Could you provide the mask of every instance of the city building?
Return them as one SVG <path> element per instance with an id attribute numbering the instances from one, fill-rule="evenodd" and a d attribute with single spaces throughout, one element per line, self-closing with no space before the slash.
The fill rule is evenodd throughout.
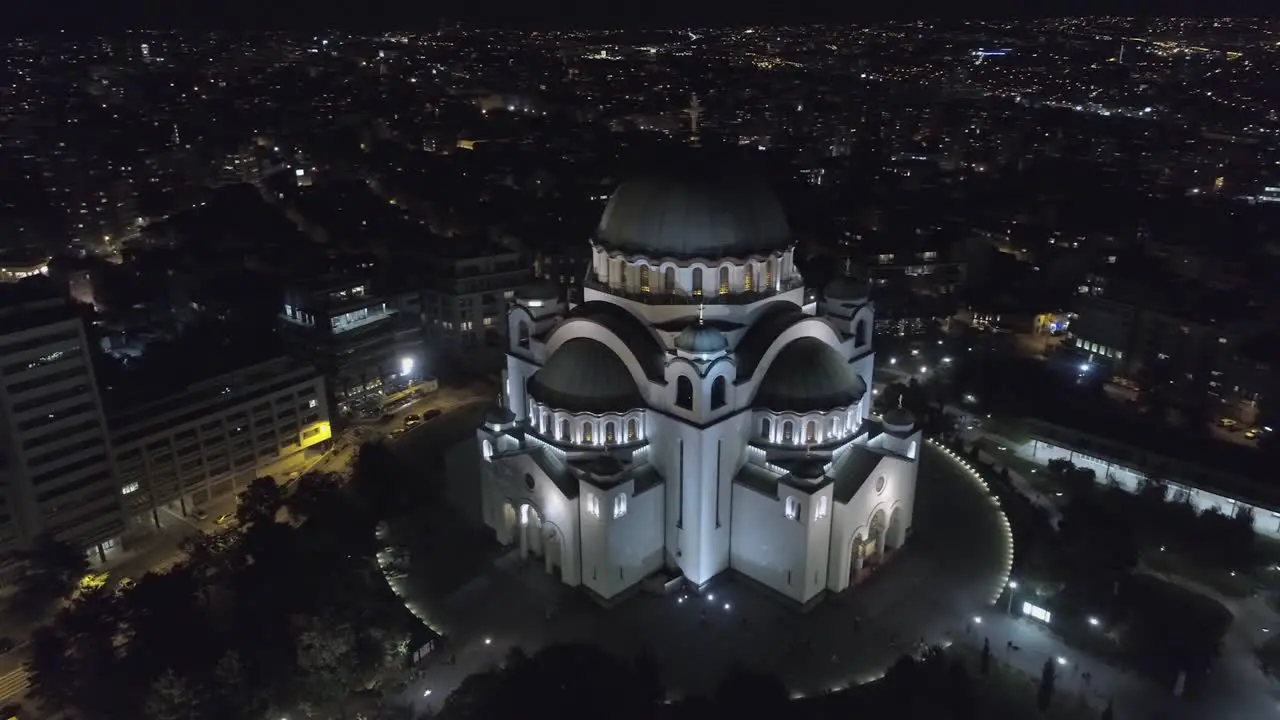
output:
<path id="1" fill-rule="evenodd" d="M 318 368 L 328 381 L 334 400 L 340 405 L 380 389 L 386 384 L 416 370 L 415 363 L 397 354 L 397 342 L 400 326 L 396 321 L 397 311 L 394 303 L 384 296 L 374 292 L 367 280 L 344 278 L 327 278 L 286 289 L 284 306 L 280 316 L 283 338 L 293 353 Z"/>
<path id="2" fill-rule="evenodd" d="M 136 522 L 160 524 L 162 511 L 184 516 L 214 498 L 231 495 L 244 489 L 255 477 L 274 467 L 288 470 L 288 458 L 304 459 L 304 451 L 331 439 L 330 415 L 323 377 L 312 367 L 298 364 L 290 358 L 280 358 L 196 383 L 177 393 L 112 415 L 110 421 L 119 487 L 127 516 Z"/>
<path id="3" fill-rule="evenodd" d="M 0 446 L 3 450 L 3 506 L 0 510 L 0 555 L 7 556 L 46 533 L 101 555 L 114 546 L 123 527 L 120 495 L 113 471 L 107 427 L 82 317 L 43 280 L 34 280 L 6 286 L 0 303 Z M 16 568 L 12 566 L 0 571 L 9 580 Z"/>
<path id="4" fill-rule="evenodd" d="M 920 438 L 911 414 L 899 408 L 870 420 L 874 314 L 865 285 L 843 277 L 830 283 L 821 302 L 810 301 L 794 259 L 794 240 L 777 198 L 748 173 L 703 169 L 709 158 L 695 157 L 681 171 L 623 183 L 611 198 L 590 244 L 592 262 L 581 305 L 567 305 L 554 284 L 542 281 L 516 292 L 507 320 L 509 338 L 503 408 L 491 412 L 479 430 L 483 516 L 500 540 L 539 560 L 563 582 L 611 599 L 650 576 L 678 577 L 700 588 L 725 570 L 734 570 L 803 605 L 845 589 L 900 548 L 910 535 Z"/>
<path id="5" fill-rule="evenodd" d="M 515 289 L 528 283 L 531 276 L 530 263 L 521 251 L 505 243 L 477 237 L 451 237 L 429 258 L 430 278 L 423 294 L 423 310 L 429 344 L 438 364 L 464 364 L 468 369 L 500 368 L 507 339 L 505 318 L 508 301 Z"/>
<path id="6" fill-rule="evenodd" d="M 1276 392 L 1273 357 L 1275 344 L 1269 314 L 1254 306 L 1221 300 L 1207 301 L 1204 293 L 1188 285 L 1171 293 L 1158 292 L 1151 287 L 1099 296 L 1080 296 L 1077 307 L 1078 318 L 1071 323 L 1068 343 L 1095 363 L 1110 367 L 1115 374 L 1134 376 L 1153 361 L 1167 361 L 1176 379 L 1198 379 L 1208 393 L 1223 401 L 1222 413 L 1252 424 L 1260 401 Z"/>

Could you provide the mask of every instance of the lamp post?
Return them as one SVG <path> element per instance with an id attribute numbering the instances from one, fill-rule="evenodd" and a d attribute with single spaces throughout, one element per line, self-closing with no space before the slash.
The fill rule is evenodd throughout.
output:
<path id="1" fill-rule="evenodd" d="M 1014 591 L 1017 589 L 1018 585 L 1017 581 L 1010 579 L 1007 584 L 1007 609 L 1006 607 L 1007 614 L 1012 614 L 1012 606 Z"/>

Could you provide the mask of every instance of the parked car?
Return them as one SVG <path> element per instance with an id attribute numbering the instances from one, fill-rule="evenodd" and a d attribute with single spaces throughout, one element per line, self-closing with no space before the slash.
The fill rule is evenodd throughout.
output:
<path id="1" fill-rule="evenodd" d="M 415 414 L 410 414 L 405 417 L 403 421 L 406 428 L 414 426 L 422 422 L 422 416 Z"/>
<path id="2" fill-rule="evenodd" d="M 435 418 L 441 415 L 443 411 L 437 407 L 426 412 L 423 418 L 425 420 L 430 420 Z"/>
<path id="3" fill-rule="evenodd" d="M 235 513 L 224 513 L 215 520 L 215 524 L 219 526 L 224 527 L 231 525 L 235 519 Z"/>

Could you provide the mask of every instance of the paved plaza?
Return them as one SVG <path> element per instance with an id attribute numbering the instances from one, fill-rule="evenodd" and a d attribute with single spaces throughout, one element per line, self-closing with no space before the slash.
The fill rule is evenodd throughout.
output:
<path id="1" fill-rule="evenodd" d="M 1005 581 L 1011 550 L 1001 513 L 974 478 L 941 451 L 927 446 L 922 454 L 914 530 L 908 545 L 886 566 L 859 585 L 802 614 L 779 599 L 729 571 L 700 595 L 689 593 L 661 596 L 640 593 L 611 608 L 598 607 L 576 589 L 563 586 L 543 571 L 541 561 L 521 561 L 516 550 L 506 554 L 472 582 L 443 599 L 432 598 L 425 577 L 392 581 L 411 609 L 448 636 L 453 663 L 438 657 L 406 695 L 420 707 L 437 706 L 464 677 L 499 661 L 512 646 L 531 652 L 554 642 L 588 642 L 628 658 L 648 649 L 661 667 L 672 696 L 709 691 L 735 662 L 778 675 L 799 695 L 821 692 L 877 678 L 892 662 L 924 640 L 934 642 L 963 633 L 973 617 L 987 607 Z M 464 478 L 475 471 L 471 452 L 462 447 L 449 458 L 451 475 Z"/>

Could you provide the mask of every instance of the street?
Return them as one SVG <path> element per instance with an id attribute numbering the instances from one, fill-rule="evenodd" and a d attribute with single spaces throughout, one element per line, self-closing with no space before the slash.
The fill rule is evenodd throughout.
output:
<path id="1" fill-rule="evenodd" d="M 281 483 L 308 472 L 344 473 L 348 471 L 362 442 L 387 438 L 395 430 L 403 428 L 403 418 L 411 413 L 422 414 L 439 408 L 440 416 L 405 433 L 402 437 L 434 423 L 449 424 L 454 409 L 476 405 L 478 394 L 469 388 L 442 388 L 437 392 L 423 397 L 398 411 L 391 421 L 357 424 L 335 437 L 330 448 L 323 453 L 312 455 L 302 452 L 259 467 L 257 477 L 271 476 Z M 153 531 L 141 545 L 111 552 L 105 562 L 92 566 L 92 572 L 109 574 L 109 586 L 114 587 L 125 578 L 135 579 L 149 572 L 163 572 L 185 558 L 179 544 L 186 538 L 218 529 L 217 520 L 221 515 L 235 512 L 237 500 L 234 494 L 212 499 L 201 507 L 207 516 L 202 520 L 192 515 L 186 517 L 165 508 L 158 510 L 159 529 L 147 518 Z M 42 623 L 24 624 L 9 616 L 0 617 L 0 636 L 12 638 L 18 646 L 0 657 L 0 704 L 20 701 L 28 686 L 24 665 L 29 658 L 28 645 L 30 634 Z"/>

